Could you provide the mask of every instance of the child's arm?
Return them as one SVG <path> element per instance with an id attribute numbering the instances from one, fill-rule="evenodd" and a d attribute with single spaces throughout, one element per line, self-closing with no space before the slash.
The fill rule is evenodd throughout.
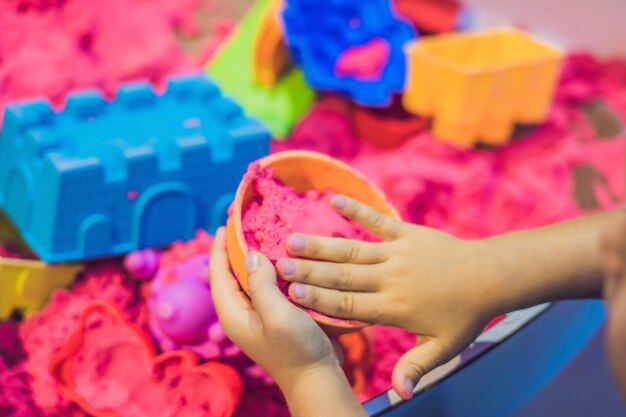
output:
<path id="1" fill-rule="evenodd" d="M 615 211 L 535 230 L 513 233 L 480 241 L 464 241 L 435 230 L 397 221 L 343 196 L 336 196 L 332 203 L 339 212 L 362 224 L 384 240 L 380 244 L 324 237 L 293 235 L 288 242 L 288 249 L 293 256 L 319 260 L 283 259 L 279 261 L 279 272 L 284 279 L 295 283 L 290 286 L 290 296 L 301 305 L 330 315 L 404 328 L 419 335 L 419 344 L 403 356 L 395 367 L 392 378 L 393 387 L 404 398 L 411 397 L 411 389 L 424 374 L 453 357 L 473 341 L 492 317 L 517 309 L 556 299 L 600 296 L 601 290 L 600 235 L 603 227 L 618 215 Z"/>
<path id="2" fill-rule="evenodd" d="M 598 298 L 602 296 L 603 270 L 601 250 L 602 237 L 606 228 L 624 215 L 623 211 L 612 211 L 568 221 L 537 229 L 506 234 L 485 240 L 484 244 L 488 247 L 494 267 L 494 283 L 502 291 L 497 300 L 497 311 L 502 313 L 549 301 L 579 298 Z"/>
<path id="3" fill-rule="evenodd" d="M 230 270 L 225 244 L 224 229 L 219 229 L 211 251 L 210 277 L 213 299 L 220 322 L 227 336 L 234 342 L 252 359 L 268 371 L 284 393 L 293 417 L 366 416 L 337 361 L 330 341 L 309 315 L 289 302 L 277 287 L 274 266 L 262 255 L 257 253 L 249 254 L 246 259 L 250 300 L 241 290 Z"/>

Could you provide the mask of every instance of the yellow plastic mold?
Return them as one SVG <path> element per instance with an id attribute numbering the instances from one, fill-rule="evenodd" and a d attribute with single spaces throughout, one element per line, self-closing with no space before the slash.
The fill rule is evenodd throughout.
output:
<path id="1" fill-rule="evenodd" d="M 438 35 L 411 43 L 406 48 L 408 65 L 407 80 L 403 101 L 406 110 L 419 115 L 433 117 L 433 130 L 435 137 L 463 148 L 471 147 L 478 142 L 494 145 L 506 144 L 513 133 L 514 124 L 537 124 L 543 122 L 548 114 L 556 85 L 562 59 L 562 52 L 515 29 L 500 29 L 483 33 Z"/>
<path id="2" fill-rule="evenodd" d="M 41 261 L 12 259 L 0 257 L 0 320 L 7 319 L 15 309 L 19 309 L 27 316 L 39 311 L 48 299 L 54 289 L 70 285 L 82 267 L 74 265 L 58 265 L 50 266 Z"/>
<path id="3" fill-rule="evenodd" d="M 14 310 L 19 309 L 26 316 L 33 314 L 41 309 L 54 289 L 70 285 L 78 273 L 83 269 L 82 265 L 65 265 L 61 264 L 49 265 L 41 261 L 35 260 L 16 259 L 0 257 L 0 321 L 8 318 Z M 4 215 L 0 212 L 0 236 L 4 243 L 14 243 L 18 236 Z"/>

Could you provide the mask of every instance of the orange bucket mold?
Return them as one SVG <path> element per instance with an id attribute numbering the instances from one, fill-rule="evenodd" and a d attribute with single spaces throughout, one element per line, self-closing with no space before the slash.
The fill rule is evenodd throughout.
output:
<path id="1" fill-rule="evenodd" d="M 547 118 L 555 90 L 563 54 L 554 47 L 539 41 L 524 33 L 513 29 L 501 29 L 482 33 L 438 35 L 409 44 L 406 48 L 408 66 L 406 87 L 403 97 L 403 105 L 407 111 L 423 116 L 433 117 L 433 134 L 441 140 L 463 148 L 471 147 L 479 142 L 491 145 L 501 145 L 507 143 L 513 132 L 514 124 L 540 124 Z"/>
<path id="2" fill-rule="evenodd" d="M 400 219 L 399 213 L 386 199 L 383 193 L 368 182 L 362 174 L 346 164 L 336 159 L 318 153 L 306 151 L 285 151 L 264 158 L 258 161 L 261 168 L 272 167 L 275 171 L 275 177 L 286 185 L 294 187 L 296 191 L 301 192 L 312 190 L 322 191 L 329 190 L 348 196 L 381 212 L 396 219 Z M 227 248 L 231 266 L 244 291 L 247 292 L 247 275 L 244 264 L 244 259 L 249 251 L 243 232 L 242 220 L 243 214 L 243 209 L 253 196 L 251 186 L 251 180 L 243 180 L 239 186 L 227 222 Z M 326 316 L 319 313 L 311 312 L 312 317 L 330 333 L 335 334 L 346 333 L 365 326 L 365 323 L 337 319 Z"/>

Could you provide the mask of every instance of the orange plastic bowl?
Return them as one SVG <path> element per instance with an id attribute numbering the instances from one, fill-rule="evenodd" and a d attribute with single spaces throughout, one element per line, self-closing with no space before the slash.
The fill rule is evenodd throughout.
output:
<path id="1" fill-rule="evenodd" d="M 275 177 L 287 185 L 293 187 L 299 192 L 314 190 L 323 191 L 330 190 L 345 195 L 361 202 L 393 218 L 400 219 L 398 212 L 386 199 L 382 192 L 368 182 L 363 175 L 346 164 L 333 158 L 318 153 L 306 151 L 286 151 L 269 156 L 259 161 L 261 168 L 272 167 L 275 171 Z M 249 250 L 243 233 L 242 222 L 242 210 L 252 196 L 250 185 L 250 180 L 243 180 L 238 188 L 227 223 L 227 248 L 231 266 L 244 291 L 247 291 L 247 276 L 244 264 L 244 259 Z M 319 313 L 311 312 L 312 317 L 329 332 L 333 334 L 339 334 L 346 333 L 365 326 L 365 323 L 337 319 L 326 316 Z"/>

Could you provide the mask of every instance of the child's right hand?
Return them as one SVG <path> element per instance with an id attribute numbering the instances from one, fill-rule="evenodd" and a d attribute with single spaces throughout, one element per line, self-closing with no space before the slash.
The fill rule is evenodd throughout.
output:
<path id="1" fill-rule="evenodd" d="M 374 243 L 306 235 L 292 235 L 288 240 L 288 250 L 294 256 L 316 260 L 286 258 L 279 260 L 278 269 L 282 278 L 293 283 L 289 290 L 290 297 L 301 305 L 332 316 L 403 328 L 419 335 L 417 346 L 403 355 L 393 370 L 392 383 L 397 393 L 407 400 L 412 396 L 413 387 L 424 374 L 454 357 L 477 337 L 490 319 L 499 313 L 497 294 L 487 248 L 481 241 L 463 241 L 436 230 L 397 221 L 351 199 L 341 196 L 335 196 L 332 203 L 339 212 L 364 226 L 383 239 L 382 243 Z"/>

